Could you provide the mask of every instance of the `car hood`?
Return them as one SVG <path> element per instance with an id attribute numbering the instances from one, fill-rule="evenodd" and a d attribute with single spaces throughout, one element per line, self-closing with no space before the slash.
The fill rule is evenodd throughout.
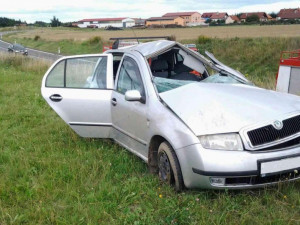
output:
<path id="1" fill-rule="evenodd" d="M 288 94 L 280 93 L 251 86 L 240 84 L 192 83 L 166 92 L 160 93 L 160 97 L 172 110 L 176 114 L 180 117 L 187 126 L 197 135 L 238 132 L 243 128 L 254 124 L 278 119 L 279 116 L 290 113 L 300 111 L 300 97 Z"/>

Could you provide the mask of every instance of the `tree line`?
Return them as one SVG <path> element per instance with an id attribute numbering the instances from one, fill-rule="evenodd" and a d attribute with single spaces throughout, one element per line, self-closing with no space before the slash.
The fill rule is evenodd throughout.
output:
<path id="1" fill-rule="evenodd" d="M 0 17 L 0 27 L 4 27 L 15 26 L 22 24 L 21 20 L 17 20 L 4 17 Z"/>
<path id="2" fill-rule="evenodd" d="M 36 21 L 33 23 L 29 24 L 25 21 L 17 20 L 4 17 L 0 17 L 0 27 L 8 27 L 19 26 L 22 24 L 31 25 L 39 27 L 53 27 L 66 26 L 70 26 L 71 23 L 62 23 L 57 17 L 53 16 L 53 18 L 49 21 L 51 22 Z"/>

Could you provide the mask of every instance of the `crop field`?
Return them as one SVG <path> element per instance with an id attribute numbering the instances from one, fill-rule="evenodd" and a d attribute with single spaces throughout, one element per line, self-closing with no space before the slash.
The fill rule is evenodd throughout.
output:
<path id="1" fill-rule="evenodd" d="M 300 224 L 300 182 L 284 183 L 264 189 L 237 191 L 188 190 L 178 194 L 171 188 L 159 182 L 158 177 L 150 174 L 144 162 L 110 140 L 86 139 L 78 137 L 56 114 L 46 103 L 40 93 L 41 80 L 45 72 L 50 65 L 46 62 L 23 57 L 0 55 L 0 220 L 0 224 L 157 224 Z M 300 37 L 278 38 L 240 38 L 218 39 L 201 37 L 197 42 L 201 52 L 206 49 L 214 53 L 217 58 L 242 72 L 258 86 L 273 89 L 281 50 L 300 49 Z M 95 43 L 87 43 L 79 48 L 87 54 Z"/>
<path id="2" fill-rule="evenodd" d="M 162 29 L 129 29 L 118 31 L 108 31 L 101 29 L 80 29 L 52 28 L 42 28 L 27 30 L 21 33 L 13 35 L 16 38 L 33 38 L 38 35 L 44 40 L 51 41 L 69 40 L 78 41 L 85 41 L 95 36 L 101 36 L 104 41 L 108 41 L 110 37 L 124 37 L 147 36 L 167 36 L 174 35 L 178 41 L 189 40 L 194 40 L 201 35 L 213 38 L 233 38 L 237 37 L 244 38 L 271 37 L 300 37 L 300 25 L 288 25 L 266 26 L 252 25 L 254 26 L 237 26 L 215 27 L 176 28 Z"/>

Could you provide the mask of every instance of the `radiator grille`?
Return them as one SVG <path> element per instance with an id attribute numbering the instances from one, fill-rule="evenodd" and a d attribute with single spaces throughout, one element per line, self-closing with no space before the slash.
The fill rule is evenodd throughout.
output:
<path id="1" fill-rule="evenodd" d="M 282 121 L 283 123 L 283 128 L 280 130 L 274 129 L 273 125 L 269 125 L 250 131 L 247 132 L 249 138 L 251 142 L 253 147 L 265 144 L 274 142 L 288 137 L 298 133 L 300 132 L 300 115 Z"/>

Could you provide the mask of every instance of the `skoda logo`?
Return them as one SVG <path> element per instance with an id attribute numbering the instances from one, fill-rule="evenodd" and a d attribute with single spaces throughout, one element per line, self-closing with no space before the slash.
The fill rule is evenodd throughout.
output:
<path id="1" fill-rule="evenodd" d="M 281 121 L 277 120 L 273 122 L 273 127 L 278 130 L 281 130 L 283 127 L 283 123 Z"/>

